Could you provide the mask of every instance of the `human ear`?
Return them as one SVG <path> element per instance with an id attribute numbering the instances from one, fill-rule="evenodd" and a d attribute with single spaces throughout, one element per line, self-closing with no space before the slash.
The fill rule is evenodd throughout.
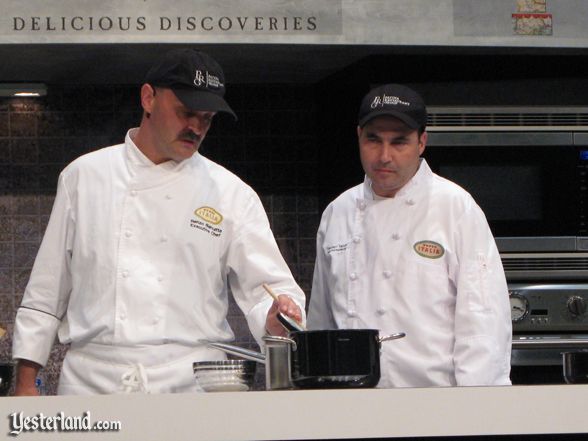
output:
<path id="1" fill-rule="evenodd" d="M 155 92 L 154 88 L 150 85 L 146 83 L 141 88 L 141 94 L 140 92 L 141 99 L 141 103 L 142 107 L 147 114 L 150 114 L 152 111 Z"/>
<path id="2" fill-rule="evenodd" d="M 422 133 L 419 138 L 419 156 L 420 154 L 421 156 L 425 149 L 428 136 L 427 132 L 426 131 Z"/>

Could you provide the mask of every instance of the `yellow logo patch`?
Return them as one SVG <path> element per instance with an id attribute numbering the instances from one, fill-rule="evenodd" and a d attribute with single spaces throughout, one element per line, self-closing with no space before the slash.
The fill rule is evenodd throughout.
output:
<path id="1" fill-rule="evenodd" d="M 443 256 L 445 251 L 442 245 L 436 242 L 432 241 L 420 241 L 415 243 L 413 247 L 416 253 L 423 257 L 428 258 L 435 259 L 439 258 Z"/>
<path id="2" fill-rule="evenodd" d="M 206 221 L 212 224 L 217 225 L 221 223 L 223 219 L 223 216 L 213 208 L 207 206 L 203 206 L 194 211 L 194 214 Z"/>

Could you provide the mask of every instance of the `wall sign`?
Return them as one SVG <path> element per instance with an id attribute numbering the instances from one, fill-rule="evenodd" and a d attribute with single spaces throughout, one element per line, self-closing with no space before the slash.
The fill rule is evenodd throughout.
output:
<path id="1" fill-rule="evenodd" d="M 60 0 L 0 0 L 0 44 L 125 43 L 272 44 L 371 45 L 404 46 L 579 47 L 588 47 L 588 26 L 584 25 L 588 12 L 588 1 L 583 0 L 268 0 Z"/>
<path id="2" fill-rule="evenodd" d="M 138 41 L 160 41 L 167 38 L 196 39 L 216 38 L 220 36 L 238 38 L 243 36 L 268 38 L 279 36 L 339 35 L 342 31 L 342 0 L 295 0 L 290 1 L 242 0 L 218 0 L 212 1 L 176 0 L 172 2 L 163 0 L 123 0 L 104 2 L 81 0 L 61 0 L 57 3 L 44 0 L 2 1 L 2 16 L 0 20 L 0 35 L 9 36 L 13 41 L 42 42 L 58 42 L 72 39 L 90 41 L 107 41 L 113 38 L 120 42 L 121 38 Z"/>

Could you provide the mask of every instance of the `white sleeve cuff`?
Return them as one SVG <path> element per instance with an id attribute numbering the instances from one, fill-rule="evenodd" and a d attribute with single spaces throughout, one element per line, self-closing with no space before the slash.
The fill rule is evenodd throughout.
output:
<path id="1" fill-rule="evenodd" d="M 57 317 L 39 310 L 20 307 L 17 312 L 14 330 L 12 355 L 13 353 L 13 359 L 22 359 L 29 360 L 44 366 L 47 362 L 51 350 L 54 343 L 58 328 L 61 322 Z"/>

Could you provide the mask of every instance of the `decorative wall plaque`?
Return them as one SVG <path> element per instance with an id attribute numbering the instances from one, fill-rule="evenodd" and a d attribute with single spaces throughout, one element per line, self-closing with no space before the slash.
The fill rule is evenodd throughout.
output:
<path id="1" fill-rule="evenodd" d="M 516 6 L 517 12 L 512 14 L 513 27 L 515 35 L 529 35 L 533 36 L 542 35 L 552 35 L 553 31 L 552 22 L 552 14 L 547 13 L 547 0 L 516 0 Z"/>

